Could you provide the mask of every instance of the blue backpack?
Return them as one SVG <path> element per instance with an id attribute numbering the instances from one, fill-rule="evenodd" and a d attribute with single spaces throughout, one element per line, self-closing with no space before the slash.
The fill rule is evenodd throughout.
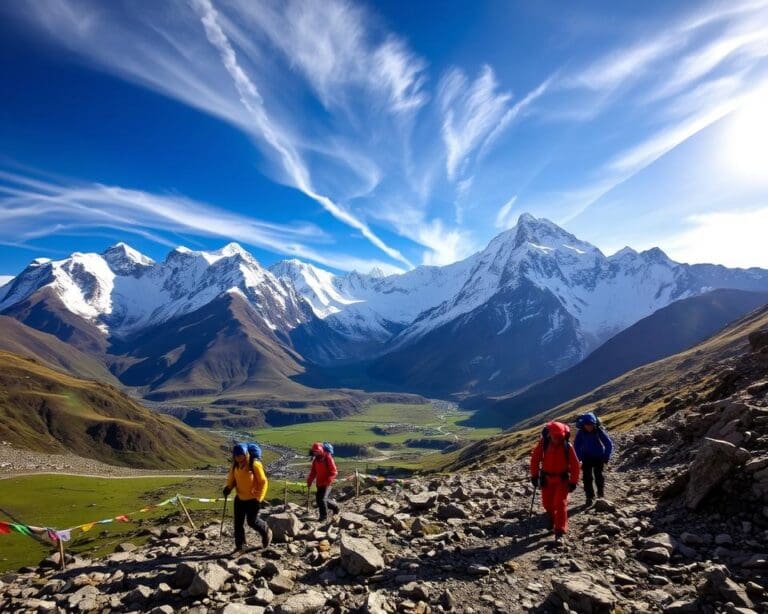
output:
<path id="1" fill-rule="evenodd" d="M 253 464 L 254 460 L 262 461 L 262 449 L 258 443 L 252 442 L 254 443 L 244 443 L 240 444 L 247 450 L 249 457 L 249 463 L 251 471 L 253 471 Z M 233 464 L 234 467 L 234 461 Z"/>
<path id="2" fill-rule="evenodd" d="M 334 449 L 333 445 L 329 442 L 323 442 L 323 449 L 324 449 L 326 453 L 330 454 L 332 457 L 334 454 Z"/>

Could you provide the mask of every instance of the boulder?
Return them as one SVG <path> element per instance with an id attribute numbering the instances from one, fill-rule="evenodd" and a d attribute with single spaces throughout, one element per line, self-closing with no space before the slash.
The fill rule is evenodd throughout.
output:
<path id="1" fill-rule="evenodd" d="M 675 551 L 677 545 L 675 540 L 669 533 L 658 533 L 651 536 L 643 538 L 641 541 L 641 546 L 645 548 L 652 548 L 661 547 L 666 549 L 670 555 Z"/>
<path id="2" fill-rule="evenodd" d="M 410 508 L 414 511 L 423 511 L 431 509 L 436 503 L 438 496 L 438 492 L 427 491 L 422 493 L 406 495 L 406 499 Z"/>
<path id="3" fill-rule="evenodd" d="M 188 594 L 193 597 L 209 595 L 218 591 L 231 576 L 229 572 L 217 564 L 205 562 L 201 564 L 198 568 L 197 572 L 187 590 Z"/>
<path id="4" fill-rule="evenodd" d="M 753 603 L 747 594 L 746 589 L 738 584 L 730 578 L 726 567 L 722 565 L 716 565 L 709 569 L 705 574 L 707 579 L 706 589 L 728 602 L 731 602 L 738 607 L 753 608 Z"/>
<path id="5" fill-rule="evenodd" d="M 583 572 L 561 578 L 552 578 L 553 589 L 558 598 L 571 609 L 584 614 L 610 614 L 614 609 L 617 599 L 615 595 L 608 589 L 595 583 L 593 577 Z"/>
<path id="6" fill-rule="evenodd" d="M 170 580 L 171 585 L 180 589 L 185 589 L 189 587 L 198 571 L 196 564 L 192 563 L 182 562 L 176 568 L 173 575 Z"/>
<path id="7" fill-rule="evenodd" d="M 279 574 L 268 580 L 268 588 L 276 594 L 281 594 L 289 592 L 293 589 L 295 583 L 293 579 L 284 574 Z"/>
<path id="8" fill-rule="evenodd" d="M 467 519 L 468 515 L 465 509 L 455 504 L 449 503 L 450 504 L 441 505 L 437 510 L 437 516 L 443 520 L 454 519 Z"/>
<path id="9" fill-rule="evenodd" d="M 278 606 L 275 610 L 276 614 L 312 614 L 319 611 L 325 606 L 326 598 L 320 593 L 309 589 L 308 591 L 291 596 L 283 603 Z"/>
<path id="10" fill-rule="evenodd" d="M 365 614 L 389 614 L 395 611 L 393 607 L 389 603 L 386 597 L 382 593 L 376 592 L 371 592 L 366 599 L 364 610 Z"/>
<path id="11" fill-rule="evenodd" d="M 363 515 L 352 512 L 344 511 L 339 516 L 339 525 L 341 528 L 348 529 L 355 526 L 361 527 L 368 524 L 368 519 Z"/>
<path id="12" fill-rule="evenodd" d="M 267 524 L 273 533 L 273 541 L 278 543 L 285 542 L 287 537 L 293 538 L 298 535 L 301 529 L 301 522 L 295 514 L 291 513 L 281 513 L 268 516 L 265 520 Z"/>
<path id="13" fill-rule="evenodd" d="M 760 329 L 762 330 L 755 331 L 749 334 L 748 338 L 751 348 L 755 351 L 760 351 L 768 347 L 768 329 Z"/>
<path id="14" fill-rule="evenodd" d="M 384 505 L 374 502 L 368 506 L 364 513 L 366 517 L 373 520 L 384 519 L 388 519 L 395 515 L 395 511 L 389 508 Z"/>
<path id="15" fill-rule="evenodd" d="M 350 574 L 354 576 L 359 575 L 371 575 L 384 568 L 384 561 L 380 552 L 369 540 L 362 538 L 357 538 L 344 534 L 341 538 L 340 542 L 341 560 L 342 567 Z"/>
<path id="16" fill-rule="evenodd" d="M 689 479 L 685 494 L 685 503 L 688 508 L 694 510 L 698 508 L 706 497 L 734 468 L 747 462 L 751 456 L 749 452 L 728 442 L 708 438 L 704 438 L 704 443 L 697 453 L 691 466 Z"/>

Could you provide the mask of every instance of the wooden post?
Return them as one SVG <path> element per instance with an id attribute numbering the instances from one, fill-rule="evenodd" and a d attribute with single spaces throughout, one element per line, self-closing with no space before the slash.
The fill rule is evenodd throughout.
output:
<path id="1" fill-rule="evenodd" d="M 289 481 L 285 480 L 284 485 L 284 505 L 287 505 L 288 493 L 288 482 Z"/>
<path id="2" fill-rule="evenodd" d="M 360 483 L 359 472 L 357 468 L 355 470 L 355 498 L 359 497 L 360 485 Z"/>
<path id="3" fill-rule="evenodd" d="M 186 507 L 183 502 L 183 501 L 181 497 L 177 492 L 177 498 L 179 503 L 183 510 L 190 525 L 194 531 L 198 531 Z"/>
<path id="4" fill-rule="evenodd" d="M 58 540 L 58 546 L 60 557 L 60 566 L 62 571 L 66 570 L 65 555 L 63 540 L 60 537 Z"/>

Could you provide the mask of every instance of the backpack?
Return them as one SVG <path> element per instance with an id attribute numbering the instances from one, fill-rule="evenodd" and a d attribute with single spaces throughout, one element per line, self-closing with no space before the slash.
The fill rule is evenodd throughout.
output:
<path id="1" fill-rule="evenodd" d="M 542 451 L 545 453 L 547 449 L 550 442 L 549 431 L 548 427 L 546 425 L 542 430 L 541 434 L 542 440 Z M 566 432 L 564 440 L 564 449 L 566 464 L 568 467 L 570 460 L 569 452 L 570 446 L 570 428 Z"/>
<path id="2" fill-rule="evenodd" d="M 577 417 L 576 424 L 577 428 L 581 428 L 585 425 L 586 421 L 587 414 L 582 414 Z M 600 418 L 594 413 L 590 412 L 595 419 L 595 423 L 594 424 L 597 431 L 603 428 Z"/>
<path id="3" fill-rule="evenodd" d="M 329 442 L 323 442 L 323 448 L 328 455 L 329 453 L 332 457 L 334 454 L 334 449 L 333 445 Z"/>
<path id="4" fill-rule="evenodd" d="M 262 449 L 258 443 L 253 442 L 245 444 L 247 443 L 240 444 L 246 448 L 249 456 L 249 468 L 253 473 L 253 464 L 255 460 L 262 461 Z M 234 460 L 233 462 L 233 468 L 235 465 Z"/>

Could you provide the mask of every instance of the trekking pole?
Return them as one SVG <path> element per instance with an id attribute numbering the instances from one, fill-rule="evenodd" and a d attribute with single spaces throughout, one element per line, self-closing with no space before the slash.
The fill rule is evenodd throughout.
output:
<path id="1" fill-rule="evenodd" d="M 526 530 L 526 540 L 530 538 L 531 522 L 537 489 L 538 489 L 538 480 L 537 483 L 534 487 L 528 516 Z"/>
<path id="2" fill-rule="evenodd" d="M 306 506 L 307 512 L 310 512 L 310 486 L 307 486 L 306 497 Z"/>
<path id="3" fill-rule="evenodd" d="M 220 530 L 219 539 L 221 543 L 223 533 L 223 529 L 225 517 L 227 503 L 228 495 L 224 497 L 224 501 L 220 526 Z"/>

